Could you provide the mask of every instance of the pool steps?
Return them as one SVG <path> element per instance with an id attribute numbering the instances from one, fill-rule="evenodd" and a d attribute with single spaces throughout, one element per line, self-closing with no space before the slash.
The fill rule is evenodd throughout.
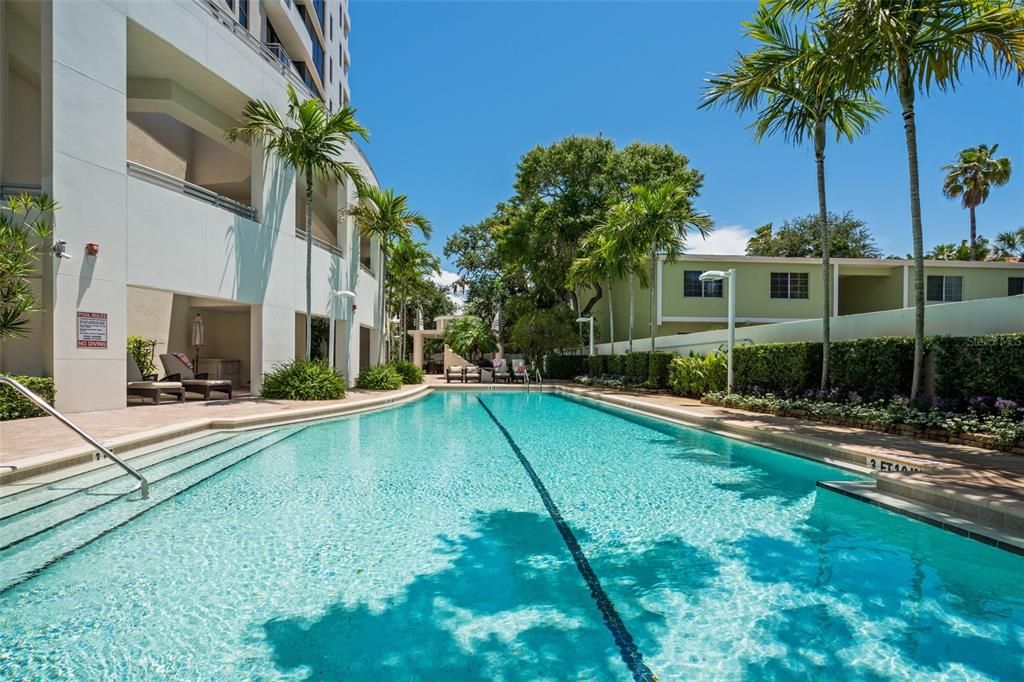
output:
<path id="1" fill-rule="evenodd" d="M 234 434 L 197 448 L 185 449 L 185 445 L 165 449 L 163 458 L 148 464 L 146 474 L 153 485 L 148 499 L 142 499 L 137 491 L 127 494 L 135 482 L 123 473 L 101 481 L 105 473 L 89 472 L 60 480 L 60 488 L 79 485 L 71 494 L 59 489 L 59 495 L 48 501 L 38 487 L 25 492 L 6 496 L 5 505 L 16 504 L 19 495 L 35 495 L 34 499 L 27 502 L 23 512 L 12 513 L 0 526 L 0 593 L 36 574 L 51 564 L 87 545 L 145 512 L 226 469 L 262 451 L 305 427 L 305 425 Z"/>

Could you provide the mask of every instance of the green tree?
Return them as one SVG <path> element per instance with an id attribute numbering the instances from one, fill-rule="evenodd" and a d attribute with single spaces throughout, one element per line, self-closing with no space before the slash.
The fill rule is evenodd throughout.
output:
<path id="1" fill-rule="evenodd" d="M 784 222 L 777 231 L 771 223 L 758 228 L 747 244 L 746 254 L 752 256 L 795 257 L 822 258 L 820 214 L 814 213 Z M 828 217 L 830 256 L 842 258 L 880 258 L 881 253 L 865 223 L 850 212 L 840 215 L 830 212 Z"/>
<path id="2" fill-rule="evenodd" d="M 343 214 L 353 216 L 362 235 L 370 239 L 375 239 L 381 247 L 381 261 L 379 272 L 379 284 L 381 331 L 379 354 L 381 365 L 388 361 L 385 351 L 385 340 L 389 331 L 386 281 L 388 270 L 388 258 L 394 246 L 404 240 L 412 241 L 412 228 L 418 228 L 424 237 L 430 238 L 431 226 L 429 220 L 421 214 L 409 209 L 407 197 L 401 194 L 397 194 L 391 189 L 383 189 L 365 185 L 359 192 L 359 200 L 353 205 L 344 210 Z"/>
<path id="3" fill-rule="evenodd" d="M 492 352 L 497 348 L 497 340 L 491 325 L 478 317 L 468 316 L 451 320 L 445 330 L 444 341 L 454 352 L 472 362 L 478 361 L 485 353 Z"/>
<path id="4" fill-rule="evenodd" d="M 410 239 L 400 239 L 392 245 L 389 263 L 389 281 L 394 293 L 394 299 L 398 309 L 400 324 L 400 358 L 406 359 L 406 342 L 408 327 L 407 309 L 410 296 L 416 292 L 433 286 L 430 276 L 440 274 L 440 263 L 438 258 L 426 248 L 426 244 L 422 242 L 415 242 Z"/>
<path id="5" fill-rule="evenodd" d="M 914 270 L 915 312 L 915 347 L 911 399 L 917 398 L 921 390 L 925 345 L 925 289 L 923 231 L 921 214 L 915 102 L 918 91 L 929 92 L 933 87 L 946 92 L 955 88 L 964 69 L 983 68 L 997 75 L 1024 75 L 1024 11 L 1017 2 L 994 0 L 768 0 L 775 11 L 818 11 L 841 47 L 840 63 L 848 75 L 858 79 L 881 75 L 887 88 L 895 89 L 901 105 L 907 153 Z"/>
<path id="6" fill-rule="evenodd" d="M 28 336 L 29 330 L 28 314 L 38 311 L 38 301 L 31 285 L 30 278 L 36 270 L 39 260 L 40 246 L 52 235 L 52 225 L 48 216 L 58 209 L 57 203 L 44 194 L 37 195 L 23 194 L 8 197 L 5 205 L 0 205 L 0 340 Z"/>
<path id="7" fill-rule="evenodd" d="M 305 357 L 310 360 L 312 344 L 312 284 L 311 280 L 313 193 L 314 180 L 343 182 L 348 177 L 358 186 L 363 186 L 363 180 L 357 166 L 341 159 L 344 148 L 356 134 L 366 139 L 369 133 L 356 119 L 356 110 L 347 105 L 335 113 L 329 112 L 321 100 L 313 98 L 300 102 L 293 87 L 289 84 L 287 88 L 288 104 L 286 116 L 282 117 L 273 105 L 264 101 L 250 100 L 242 111 L 243 126 L 228 130 L 226 136 L 229 141 L 262 142 L 266 157 L 276 157 L 294 168 L 305 181 L 306 207 L 306 340 Z"/>
<path id="8" fill-rule="evenodd" d="M 983 144 L 960 151 L 956 162 L 943 167 L 947 174 L 944 180 L 943 193 L 951 200 L 960 197 L 963 207 L 969 210 L 970 230 L 970 247 L 969 260 L 978 260 L 977 241 L 976 208 L 986 201 L 992 188 L 1004 185 L 1009 181 L 1011 174 L 1011 160 L 1007 157 L 995 158 L 998 144 L 989 146 Z"/>
<path id="9" fill-rule="evenodd" d="M 669 262 L 673 262 L 684 252 L 687 234 L 694 229 L 704 238 L 711 232 L 712 222 L 710 216 L 693 208 L 689 188 L 669 181 L 655 188 L 639 185 L 630 188 L 632 199 L 622 202 L 617 209 L 622 214 L 615 220 L 620 224 L 622 244 L 626 250 L 626 261 L 636 254 L 645 253 L 649 259 L 650 295 L 650 336 L 653 350 L 657 327 L 656 308 L 657 279 L 656 274 L 658 260 L 662 257 Z"/>
<path id="10" fill-rule="evenodd" d="M 1017 230 L 1004 232 L 998 234 L 993 244 L 995 248 L 996 255 L 1002 258 L 1015 258 L 1019 260 L 1024 259 L 1024 226 L 1020 226 Z"/>
<path id="11" fill-rule="evenodd" d="M 924 257 L 936 260 L 952 260 L 967 261 L 979 259 L 986 260 L 991 251 L 989 241 L 983 236 L 978 234 L 973 251 L 967 240 L 963 240 L 959 245 L 952 243 L 941 243 L 934 246 Z"/>
<path id="12" fill-rule="evenodd" d="M 550 308 L 533 310 L 519 316 L 510 332 L 510 344 L 520 351 L 531 364 L 538 365 L 544 356 L 552 352 L 575 348 L 580 344 L 575 324 L 576 314 L 568 305 L 560 304 Z"/>
<path id="13" fill-rule="evenodd" d="M 822 368 L 820 385 L 822 392 L 828 387 L 830 352 L 830 319 L 832 315 L 830 228 L 826 194 L 825 151 L 830 127 L 837 141 L 844 137 L 851 141 L 866 130 L 869 124 L 880 117 L 885 110 L 867 91 L 872 84 L 872 77 L 863 77 L 853 84 L 836 65 L 836 56 L 823 31 L 797 32 L 785 24 L 778 14 L 767 9 L 760 9 L 752 22 L 745 23 L 747 36 L 755 40 L 757 47 L 749 53 L 738 58 L 730 71 L 710 78 L 701 107 L 723 104 L 742 112 L 757 111 L 753 126 L 756 141 L 761 141 L 765 135 L 781 134 L 786 140 L 798 145 L 810 140 L 813 145 L 817 172 L 818 214 L 818 249 L 822 262 L 823 301 L 822 320 Z"/>

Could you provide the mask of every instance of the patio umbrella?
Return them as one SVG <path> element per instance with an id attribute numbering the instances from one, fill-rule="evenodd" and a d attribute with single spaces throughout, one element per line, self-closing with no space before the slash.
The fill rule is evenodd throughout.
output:
<path id="1" fill-rule="evenodd" d="M 199 373 L 199 351 L 205 344 L 205 326 L 200 314 L 197 313 L 192 326 L 192 344 L 195 350 L 195 371 Z"/>

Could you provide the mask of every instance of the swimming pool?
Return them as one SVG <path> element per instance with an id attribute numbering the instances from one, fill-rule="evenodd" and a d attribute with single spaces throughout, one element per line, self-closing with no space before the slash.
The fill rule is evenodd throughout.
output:
<path id="1" fill-rule="evenodd" d="M 0 677 L 7 679 L 619 680 L 646 679 L 1021 679 L 1024 662 L 1024 559 L 817 487 L 815 481 L 852 478 L 842 471 L 766 449 L 555 394 L 496 392 L 438 392 L 402 407 L 274 431 L 278 440 L 34 573 L 18 577 L 0 596 Z M 29 555 L 46 547 L 44 533 L 10 550 Z M 7 581 L 18 556 L 0 556 Z M 119 498 L 101 509 L 136 503 Z"/>

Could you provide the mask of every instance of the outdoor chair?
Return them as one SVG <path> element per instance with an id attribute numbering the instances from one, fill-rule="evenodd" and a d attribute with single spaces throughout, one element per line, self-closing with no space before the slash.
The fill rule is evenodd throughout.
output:
<path id="1" fill-rule="evenodd" d="M 525 382 L 527 377 L 527 369 L 525 361 L 521 359 L 512 361 L 512 379 L 513 383 L 518 382 Z"/>
<path id="2" fill-rule="evenodd" d="M 464 376 L 463 380 L 466 382 L 474 381 L 481 384 L 482 379 L 481 368 L 474 365 L 470 365 L 464 368 Z"/>
<path id="3" fill-rule="evenodd" d="M 465 382 L 465 371 L 462 366 L 454 365 L 448 367 L 445 371 L 446 382 L 451 384 L 452 378 L 456 379 L 460 382 Z"/>
<path id="4" fill-rule="evenodd" d="M 201 394 L 204 400 L 209 400 L 212 392 L 227 393 L 227 399 L 231 399 L 233 389 L 231 381 L 226 379 L 209 379 L 206 373 L 197 373 L 176 355 L 172 354 L 160 354 L 160 360 L 164 367 L 168 380 L 180 381 L 185 390 Z"/>
<path id="5" fill-rule="evenodd" d="M 134 357 L 129 353 L 127 357 L 127 396 L 150 397 L 156 405 L 160 404 L 161 395 L 165 394 L 175 396 L 178 402 L 185 402 L 185 390 L 182 383 L 178 381 L 157 380 L 158 375 L 154 374 L 146 375 L 142 374 Z"/>
<path id="6" fill-rule="evenodd" d="M 495 383 L 502 382 L 507 383 L 512 379 L 507 361 L 502 358 L 494 360 L 493 379 Z"/>

